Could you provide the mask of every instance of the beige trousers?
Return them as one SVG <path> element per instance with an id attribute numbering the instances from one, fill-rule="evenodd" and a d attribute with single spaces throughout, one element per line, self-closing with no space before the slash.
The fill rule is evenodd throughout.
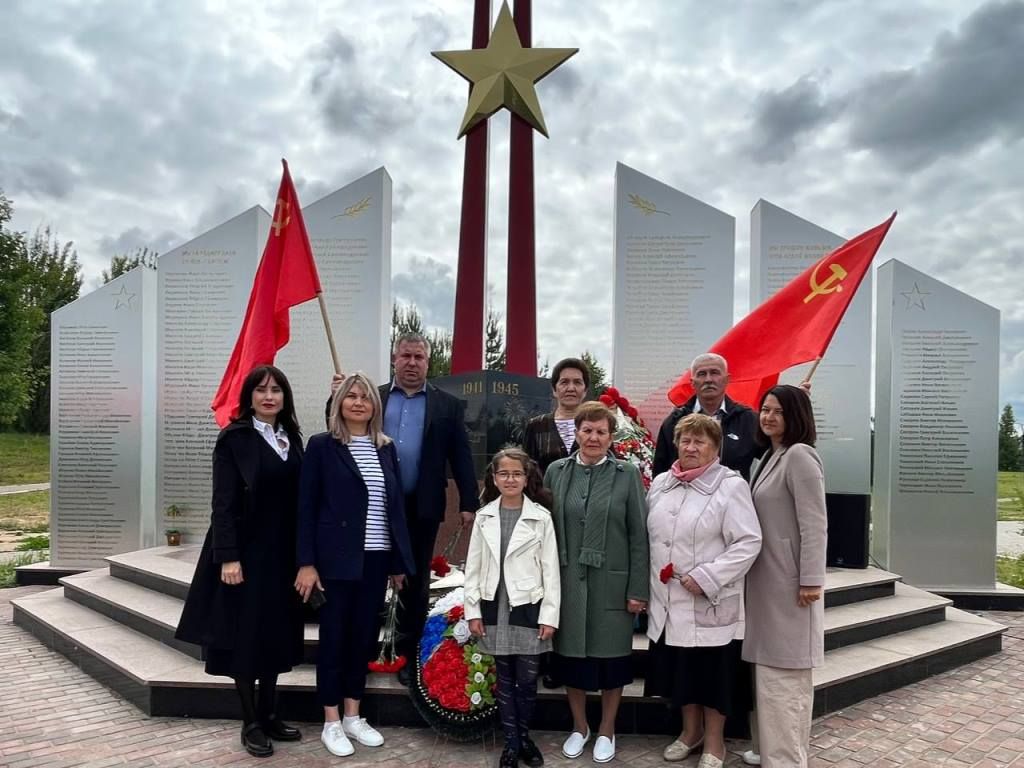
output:
<path id="1" fill-rule="evenodd" d="M 805 768 L 808 764 L 808 755 L 813 699 L 812 669 L 784 669 L 755 664 L 755 686 L 758 747 L 763 768 Z"/>

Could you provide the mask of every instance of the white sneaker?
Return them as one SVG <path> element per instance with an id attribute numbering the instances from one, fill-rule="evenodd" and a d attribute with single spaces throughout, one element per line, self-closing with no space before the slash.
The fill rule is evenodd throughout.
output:
<path id="1" fill-rule="evenodd" d="M 747 750 L 741 755 L 742 762 L 747 765 L 761 765 L 761 759 L 760 754 L 751 750 Z"/>
<path id="2" fill-rule="evenodd" d="M 329 752 L 337 756 L 347 756 L 353 754 L 354 748 L 350 741 L 345 734 L 340 721 L 334 721 L 329 723 L 325 723 L 321 736 L 321 741 Z"/>
<path id="3" fill-rule="evenodd" d="M 583 753 L 585 746 L 588 742 L 591 736 L 589 727 L 585 735 L 575 731 L 570 734 L 563 744 L 562 749 L 562 754 L 569 759 L 574 759 L 580 757 Z"/>
<path id="4" fill-rule="evenodd" d="M 383 745 L 384 741 L 382 734 L 370 725 L 365 718 L 360 718 L 353 723 L 349 724 L 342 721 L 343 730 L 346 735 L 354 739 L 363 746 L 372 747 L 379 747 Z"/>
<path id="5" fill-rule="evenodd" d="M 596 763 L 605 763 L 611 761 L 615 756 L 615 736 L 613 735 L 610 739 L 604 735 L 599 735 L 595 743 L 593 751 L 593 761 Z"/>

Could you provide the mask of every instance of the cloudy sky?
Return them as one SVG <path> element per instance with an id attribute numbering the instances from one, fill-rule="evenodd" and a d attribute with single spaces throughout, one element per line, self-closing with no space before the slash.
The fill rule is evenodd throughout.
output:
<path id="1" fill-rule="evenodd" d="M 615 161 L 622 161 L 737 217 L 737 313 L 747 311 L 749 211 L 760 196 L 841 235 L 851 236 L 900 211 L 877 262 L 898 258 L 1002 310 L 1000 403 L 1009 401 L 1024 416 L 1024 1 L 907 0 L 901 3 L 785 0 L 716 4 L 690 0 L 535 0 L 534 45 L 582 49 L 538 87 L 551 139 L 536 138 L 540 354 L 552 360 L 588 348 L 611 363 L 612 192 Z M 143 246 L 163 252 L 257 203 L 271 209 L 284 155 L 306 203 L 384 164 L 394 180 L 394 297 L 418 305 L 431 325 L 451 325 L 463 146 L 455 138 L 467 97 L 463 82 L 428 52 L 469 47 L 472 0 L 321 0 L 206 2 L 5 0 L 0 32 L 0 186 L 15 205 L 14 228 L 30 230 L 47 223 L 76 244 L 90 290 L 112 255 Z M 504 309 L 508 118 L 492 118 L 489 282 L 496 308 Z"/>

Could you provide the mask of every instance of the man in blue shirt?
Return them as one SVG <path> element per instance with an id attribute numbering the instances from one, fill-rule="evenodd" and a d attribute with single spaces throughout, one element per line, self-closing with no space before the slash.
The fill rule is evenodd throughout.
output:
<path id="1" fill-rule="evenodd" d="M 398 649 L 410 662 L 398 676 L 406 685 L 410 679 L 409 673 L 428 610 L 430 568 L 437 532 L 444 516 L 447 502 L 447 464 L 459 491 L 461 516 L 465 523 L 472 524 L 478 504 L 478 491 L 464 418 L 464 403 L 430 384 L 426 379 L 431 349 L 429 341 L 419 333 L 404 333 L 396 339 L 392 347 L 393 381 L 380 387 L 384 432 L 395 441 L 399 462 L 399 473 L 404 495 L 404 504 L 416 569 L 415 574 L 409 574 L 402 592 L 398 616 Z M 344 377 L 335 376 L 334 388 Z"/>

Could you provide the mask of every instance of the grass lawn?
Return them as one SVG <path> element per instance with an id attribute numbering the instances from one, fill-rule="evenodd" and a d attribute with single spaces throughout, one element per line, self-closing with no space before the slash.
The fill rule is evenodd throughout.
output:
<path id="1" fill-rule="evenodd" d="M 0 485 L 16 485 L 49 482 L 50 478 L 49 461 L 49 436 L 15 433 L 0 433 Z"/>
<path id="2" fill-rule="evenodd" d="M 1024 473 L 1018 472 L 999 472 L 997 484 L 997 499 L 1009 499 L 1009 501 L 997 501 L 998 521 L 1024 521 Z"/>
<path id="3" fill-rule="evenodd" d="M 37 533 L 47 532 L 49 528 L 50 491 L 35 491 L 24 493 L 5 495 L 0 496 L 0 531 L 13 531 Z"/>
<path id="4" fill-rule="evenodd" d="M 1020 588 L 1024 588 L 1024 555 L 1017 557 L 998 557 L 996 563 L 997 581 Z"/>
<path id="5" fill-rule="evenodd" d="M 16 586 L 15 569 L 23 565 L 27 565 L 45 560 L 49 557 L 47 551 L 30 551 L 20 553 L 12 559 L 0 562 L 0 588 L 6 588 Z"/>

